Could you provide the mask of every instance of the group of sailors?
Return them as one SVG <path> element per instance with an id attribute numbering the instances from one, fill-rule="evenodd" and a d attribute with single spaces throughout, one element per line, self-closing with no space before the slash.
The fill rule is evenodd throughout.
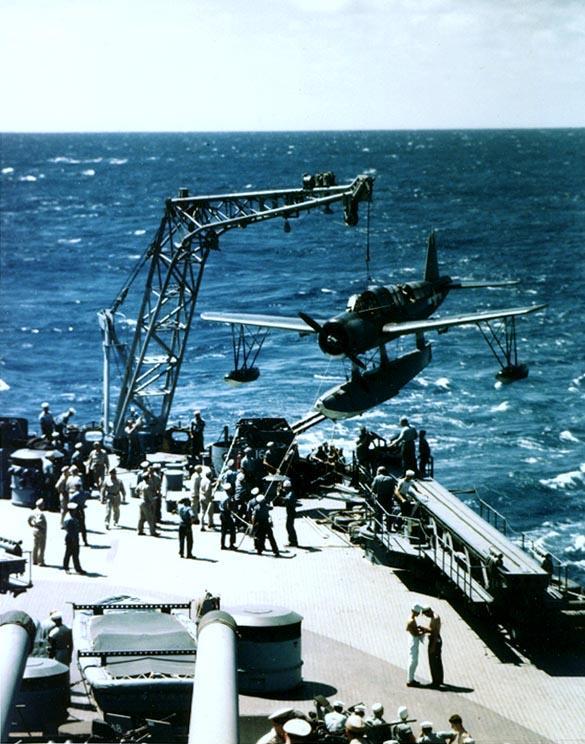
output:
<path id="1" fill-rule="evenodd" d="M 399 457 L 403 475 L 410 469 L 419 477 L 432 476 L 433 460 L 429 443 L 427 439 L 425 430 L 418 431 L 409 421 L 407 417 L 403 416 L 399 419 L 400 429 L 397 435 L 390 439 L 385 448 L 388 452 L 395 452 Z M 379 447 L 372 449 L 371 444 L 377 441 L 383 441 L 380 437 L 365 427 L 361 427 L 356 444 L 356 456 L 359 466 L 367 473 L 371 473 L 376 464 L 373 460 Z M 417 455 L 417 443 L 418 445 L 418 458 Z"/>
<path id="2" fill-rule="evenodd" d="M 415 719 L 409 717 L 409 710 L 404 706 L 399 706 L 395 719 L 387 720 L 384 716 L 384 706 L 380 703 L 373 703 L 368 714 L 365 704 L 357 704 L 347 708 L 343 702 L 338 700 L 330 704 L 325 698 L 315 699 L 316 711 L 306 714 L 294 708 L 284 708 L 274 711 L 268 718 L 272 729 L 257 740 L 256 744 L 359 744 L 474 744 L 474 740 L 464 727 L 461 716 L 455 712 L 449 718 L 449 730 L 435 731 L 433 723 L 427 720 L 419 723 L 420 733 L 416 735 Z"/>
<path id="3" fill-rule="evenodd" d="M 295 522 L 298 497 L 291 478 L 278 473 L 285 455 L 281 460 L 282 450 L 275 443 L 269 442 L 261 458 L 251 447 L 246 447 L 242 453 L 236 454 L 236 459 L 228 459 L 218 478 L 207 466 L 195 465 L 189 481 L 190 498 L 182 498 L 177 509 L 180 521 L 179 538 L 179 555 L 191 559 L 193 546 L 192 525 L 200 525 L 201 531 L 215 529 L 214 514 L 217 505 L 220 523 L 220 546 L 222 550 L 228 549 L 236 550 L 236 532 L 244 532 L 253 538 L 256 552 L 261 555 L 266 548 L 267 540 L 274 555 L 279 556 L 280 552 L 274 534 L 270 511 L 274 502 L 284 505 L 286 512 L 287 546 L 298 547 Z"/>

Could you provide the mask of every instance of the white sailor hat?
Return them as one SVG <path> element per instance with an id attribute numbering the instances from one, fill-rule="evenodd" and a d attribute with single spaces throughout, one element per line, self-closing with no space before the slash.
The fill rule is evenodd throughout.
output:
<path id="1" fill-rule="evenodd" d="M 272 721 L 285 721 L 290 718 L 294 715 L 294 709 L 289 707 L 285 707 L 277 710 L 272 713 L 267 718 Z"/>
<path id="2" fill-rule="evenodd" d="M 333 702 L 333 708 L 336 709 L 338 708 L 343 709 L 345 706 L 344 702 L 340 700 L 337 700 Z"/>
<path id="3" fill-rule="evenodd" d="M 275 443 L 273 441 L 269 441 L 266 446 L 268 447 L 266 448 L 270 448 L 275 446 Z"/>
<path id="4" fill-rule="evenodd" d="M 260 493 L 260 489 L 257 487 L 253 487 L 250 492 L 252 496 L 256 496 Z"/>
<path id="5" fill-rule="evenodd" d="M 47 401 L 41 403 L 41 407 L 42 409 L 46 409 L 50 407 L 50 405 Z"/>
<path id="6" fill-rule="evenodd" d="M 60 611 L 51 611 L 49 617 L 54 621 L 62 620 L 62 615 Z"/>
<path id="7" fill-rule="evenodd" d="M 231 459 L 227 461 L 227 467 L 233 467 L 235 463 L 233 459 Z"/>
<path id="8" fill-rule="evenodd" d="M 76 465 L 72 465 L 69 467 L 69 471 L 71 474 L 75 474 L 79 472 L 79 470 Z"/>
<path id="9" fill-rule="evenodd" d="M 312 733 L 312 728 L 309 722 L 303 719 L 297 718 L 293 718 L 285 722 L 283 728 L 284 732 L 295 737 L 307 737 Z"/>
<path id="10" fill-rule="evenodd" d="M 79 449 L 78 450 L 82 449 L 83 445 L 83 443 L 79 442 L 78 441 L 75 445 L 75 449 Z"/>
<path id="11" fill-rule="evenodd" d="M 194 410 L 194 415 L 200 415 L 201 411 L 200 413 L 200 410 Z"/>
<path id="12" fill-rule="evenodd" d="M 404 721 L 408 718 L 408 710 L 406 706 L 400 706 L 397 711 L 397 714 L 400 719 Z"/>
<path id="13" fill-rule="evenodd" d="M 383 713 L 384 710 L 384 706 L 380 703 L 374 703 L 372 706 L 372 712 L 377 713 Z"/>
<path id="14" fill-rule="evenodd" d="M 69 407 L 68 412 L 72 415 L 76 414 L 76 409 L 72 407 Z"/>
<path id="15" fill-rule="evenodd" d="M 253 449 L 249 446 L 244 449 L 245 454 L 246 453 L 250 453 L 253 452 Z"/>
<path id="16" fill-rule="evenodd" d="M 44 505 L 44 500 L 41 498 L 40 498 L 36 500 L 35 505 L 38 507 L 42 505 Z"/>
<path id="17" fill-rule="evenodd" d="M 59 438 L 59 436 L 60 436 L 58 432 L 53 432 L 51 435 L 51 437 L 57 439 L 55 438 Z"/>
<path id="18" fill-rule="evenodd" d="M 286 480 L 285 482 L 284 480 L 283 487 L 286 488 L 291 488 L 292 486 L 292 484 L 290 480 Z"/>
<path id="19" fill-rule="evenodd" d="M 75 502 L 68 502 L 67 507 L 68 510 L 73 510 L 78 508 L 78 504 Z"/>
<path id="20" fill-rule="evenodd" d="M 408 477 L 414 477 L 416 472 L 411 469 L 409 469 L 405 471 L 405 476 Z"/>
<path id="21" fill-rule="evenodd" d="M 261 494 L 259 494 L 256 498 L 257 503 L 261 503 L 264 502 L 265 498 L 265 495 Z"/>
<path id="22" fill-rule="evenodd" d="M 236 480 L 239 482 L 243 481 L 245 479 L 245 475 L 243 472 L 239 472 L 236 477 Z"/>
<path id="23" fill-rule="evenodd" d="M 354 706 L 354 711 L 357 715 L 362 716 L 365 714 L 366 710 L 365 706 L 362 704 L 358 704 Z"/>
<path id="24" fill-rule="evenodd" d="M 147 461 L 145 460 L 140 463 L 140 467 L 143 469 L 150 467 L 150 463 Z"/>
<path id="25" fill-rule="evenodd" d="M 351 714 L 347 719 L 346 724 L 346 729 L 350 732 L 354 732 L 363 731 L 366 727 L 365 720 L 359 715 L 355 714 Z"/>
<path id="26" fill-rule="evenodd" d="M 421 730 L 432 729 L 433 727 L 433 723 L 429 721 L 424 721 L 420 723 L 421 729 Z"/>
<path id="27" fill-rule="evenodd" d="M 223 485 L 223 490 L 228 491 L 233 489 L 233 487 L 232 483 L 228 482 L 225 482 Z"/>

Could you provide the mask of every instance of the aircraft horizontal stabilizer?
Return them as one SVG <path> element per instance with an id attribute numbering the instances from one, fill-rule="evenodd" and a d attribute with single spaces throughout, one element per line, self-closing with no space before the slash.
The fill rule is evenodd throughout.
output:
<path id="1" fill-rule="evenodd" d="M 447 316 L 443 318 L 411 321 L 396 323 L 388 323 L 383 326 L 383 331 L 396 336 L 435 330 L 440 331 L 455 326 L 473 324 L 523 315 L 546 308 L 546 304 L 531 306 L 521 307 L 453 316 Z"/>
<path id="2" fill-rule="evenodd" d="M 258 314 L 211 312 L 206 312 L 201 314 L 201 319 L 207 321 L 220 322 L 235 325 L 245 325 L 270 328 L 301 333 L 316 333 L 315 329 L 309 325 L 299 317 L 289 317 Z M 316 321 L 321 325 L 325 323 L 325 319 Z"/>

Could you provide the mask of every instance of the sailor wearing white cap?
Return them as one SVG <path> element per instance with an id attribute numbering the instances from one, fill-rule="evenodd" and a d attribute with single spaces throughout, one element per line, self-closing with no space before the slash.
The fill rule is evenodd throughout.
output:
<path id="1" fill-rule="evenodd" d="M 50 438 L 55 428 L 55 422 L 50 410 L 49 403 L 45 401 L 41 405 L 41 412 L 38 418 L 41 434 L 44 437 L 48 439 Z"/>
<path id="2" fill-rule="evenodd" d="M 288 706 L 274 711 L 268 718 L 272 725 L 272 729 L 257 740 L 256 744 L 283 744 L 285 741 L 285 733 L 283 729 L 284 724 L 289 720 L 295 717 L 296 711 Z"/>
<path id="3" fill-rule="evenodd" d="M 49 657 L 55 659 L 59 662 L 68 666 L 71 664 L 73 645 L 72 630 L 63 624 L 61 612 L 51 612 L 51 618 L 55 626 L 50 630 L 48 636 L 48 649 Z"/>
<path id="4" fill-rule="evenodd" d="M 371 705 L 372 715 L 366 719 L 366 724 L 370 726 L 377 726 L 385 724 L 386 722 L 383 717 L 384 711 L 384 706 L 380 703 L 375 703 Z"/>
<path id="5" fill-rule="evenodd" d="M 32 560 L 34 565 L 45 566 L 45 557 L 44 559 L 47 531 L 47 523 L 45 514 L 43 512 L 44 503 L 43 499 L 37 499 L 35 508 L 28 517 L 28 525 L 32 528 L 33 540 Z"/>
<path id="6" fill-rule="evenodd" d="M 254 540 L 256 552 L 261 555 L 265 547 L 265 540 L 268 539 L 272 550 L 275 556 L 279 556 L 279 552 L 277 544 L 274 537 L 270 516 L 270 508 L 263 494 L 256 495 L 256 505 L 252 512 L 252 521 L 254 533 Z"/>
<path id="7" fill-rule="evenodd" d="M 283 724 L 283 729 L 285 736 L 285 744 L 297 744 L 297 742 L 303 742 L 308 740 L 312 732 L 312 728 L 310 724 L 307 720 L 300 718 L 292 718 Z"/>
<path id="8" fill-rule="evenodd" d="M 290 480 L 284 480 L 282 488 L 283 488 L 282 497 L 286 511 L 286 529 L 288 537 L 288 545 L 291 547 L 298 547 L 298 540 L 295 525 L 297 498 L 296 494 L 292 488 L 292 484 Z"/>
<path id="9" fill-rule="evenodd" d="M 343 702 L 339 700 L 333 702 L 333 710 L 324 715 L 324 723 L 328 732 L 334 734 L 340 734 L 344 732 L 347 719 L 347 715 L 343 712 L 345 707 Z"/>
<path id="10" fill-rule="evenodd" d="M 366 725 L 364 720 L 361 716 L 354 713 L 348 717 L 345 726 L 345 733 L 347 738 L 351 744 L 362 741 L 366 732 Z"/>
<path id="11" fill-rule="evenodd" d="M 412 687 L 421 686 L 415 679 L 415 674 L 419 658 L 419 649 L 423 636 L 424 630 L 418 626 L 416 619 L 422 611 L 421 605 L 416 604 L 411 607 L 411 616 L 408 621 L 406 626 L 406 630 L 408 634 L 409 642 L 409 662 L 407 678 L 407 686 Z"/>
<path id="12" fill-rule="evenodd" d="M 63 562 L 63 569 L 68 572 L 70 560 L 72 560 L 77 573 L 82 574 L 86 573 L 81 567 L 79 559 L 79 554 L 80 548 L 79 543 L 80 523 L 76 515 L 79 508 L 77 502 L 69 502 L 67 505 L 68 513 L 64 520 L 62 528 L 65 532 L 65 552 Z"/>

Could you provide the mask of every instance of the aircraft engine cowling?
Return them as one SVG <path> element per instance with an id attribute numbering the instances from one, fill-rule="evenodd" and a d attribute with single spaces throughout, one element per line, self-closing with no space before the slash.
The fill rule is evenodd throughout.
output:
<path id="1" fill-rule="evenodd" d="M 348 335 L 344 324 L 338 321 L 328 321 L 323 326 L 319 334 L 319 346 L 324 353 L 334 356 L 340 356 L 348 352 Z"/>
<path id="2" fill-rule="evenodd" d="M 323 326 L 319 334 L 319 346 L 324 353 L 335 356 L 359 354 L 375 347 L 383 341 L 378 322 L 369 322 L 365 319 L 353 317 L 329 320 Z"/>

